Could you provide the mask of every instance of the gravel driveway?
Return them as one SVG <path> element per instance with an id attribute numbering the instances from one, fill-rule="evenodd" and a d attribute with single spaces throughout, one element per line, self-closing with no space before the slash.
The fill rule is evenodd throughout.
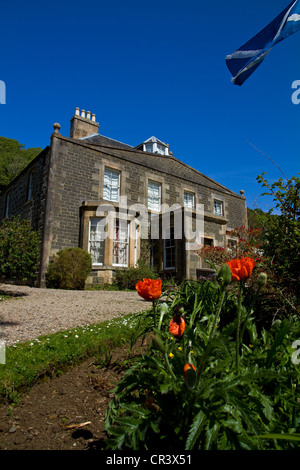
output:
<path id="1" fill-rule="evenodd" d="M 136 292 L 98 291 L 72 291 L 36 288 L 0 284 L 0 292 L 15 295 L 6 301 L 0 301 L 0 341 L 4 341 L 8 345 L 35 339 L 39 336 L 77 327 L 109 320 L 122 314 L 139 312 L 151 308 L 153 303 L 144 301 Z"/>

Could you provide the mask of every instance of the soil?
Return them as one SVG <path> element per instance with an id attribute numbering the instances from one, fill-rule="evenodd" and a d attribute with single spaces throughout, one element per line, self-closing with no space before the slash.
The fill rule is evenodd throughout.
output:
<path id="1" fill-rule="evenodd" d="M 69 370 L 58 377 L 47 378 L 42 382 L 36 383 L 29 392 L 16 406 L 2 405 L 0 409 L 0 450 L 100 450 L 105 449 L 105 441 L 107 437 L 104 428 L 105 412 L 112 397 L 112 389 L 122 376 L 125 370 L 123 363 L 124 359 L 128 359 L 128 346 L 123 346 L 112 351 L 109 363 L 104 365 L 99 363 L 99 359 L 91 358 L 83 363 Z M 141 346 L 138 342 L 131 352 L 130 357 L 138 356 L 141 352 Z"/>

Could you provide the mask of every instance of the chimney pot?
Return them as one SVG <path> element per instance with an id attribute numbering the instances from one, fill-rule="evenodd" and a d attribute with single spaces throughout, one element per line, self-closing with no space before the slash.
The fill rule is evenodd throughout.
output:
<path id="1" fill-rule="evenodd" d="M 70 137 L 72 138 L 79 139 L 99 132 L 99 123 L 96 122 L 96 115 L 92 113 L 92 119 L 91 116 L 91 112 L 89 111 L 86 112 L 83 108 L 80 112 L 80 108 L 76 108 L 75 113 L 71 119 Z"/>

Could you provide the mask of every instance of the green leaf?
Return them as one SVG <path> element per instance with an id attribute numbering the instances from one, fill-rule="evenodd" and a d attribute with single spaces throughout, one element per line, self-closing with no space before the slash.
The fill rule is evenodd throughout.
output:
<path id="1" fill-rule="evenodd" d="M 212 445 L 216 439 L 217 438 L 220 427 L 221 426 L 217 423 L 216 423 L 211 427 L 207 427 L 206 433 L 206 437 L 205 450 L 210 450 L 212 446 Z"/>
<path id="2" fill-rule="evenodd" d="M 281 439 L 291 441 L 300 441 L 300 434 L 298 433 L 285 433 L 281 434 L 270 434 L 255 436 L 256 438 L 263 439 L 276 439 L 274 440 Z"/>
<path id="3" fill-rule="evenodd" d="M 191 450 L 193 449 L 200 434 L 203 429 L 205 422 L 206 418 L 206 414 L 201 410 L 200 411 L 195 417 L 192 423 L 188 436 L 185 447 L 185 450 Z"/>

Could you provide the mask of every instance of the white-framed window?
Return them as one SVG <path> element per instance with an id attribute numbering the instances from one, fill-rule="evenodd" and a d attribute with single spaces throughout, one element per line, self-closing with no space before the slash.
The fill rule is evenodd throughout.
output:
<path id="1" fill-rule="evenodd" d="M 184 207 L 187 207 L 193 209 L 195 208 L 195 194 L 189 191 L 184 191 Z"/>
<path id="2" fill-rule="evenodd" d="M 113 266 L 119 266 L 126 267 L 128 266 L 129 250 L 129 221 L 120 219 L 115 217 L 114 223 L 114 227 L 113 250 Z"/>
<path id="3" fill-rule="evenodd" d="M 105 168 L 104 175 L 104 176 L 103 199 L 114 202 L 119 202 L 120 192 L 120 172 L 116 170 L 109 168 Z"/>
<path id="4" fill-rule="evenodd" d="M 135 229 L 134 238 L 134 267 L 137 267 L 138 261 L 138 244 L 139 232 L 139 228 L 138 224 L 135 224 L 135 226 L 134 231 Z"/>
<path id="5" fill-rule="evenodd" d="M 145 144 L 145 151 L 151 153 L 153 153 L 153 145 L 152 143 L 150 144 Z"/>
<path id="6" fill-rule="evenodd" d="M 157 144 L 157 153 L 164 155 L 165 153 L 165 147 L 159 144 Z"/>
<path id="7" fill-rule="evenodd" d="M 223 216 L 224 211 L 223 210 L 223 201 L 216 199 L 214 199 L 214 214 L 219 216 Z"/>
<path id="8" fill-rule="evenodd" d="M 161 208 L 161 184 L 153 181 L 148 181 L 148 209 L 151 210 L 157 211 L 159 212 Z"/>
<path id="9" fill-rule="evenodd" d="M 93 265 L 104 265 L 105 247 L 105 226 L 106 222 L 105 218 L 90 218 L 89 235 L 89 253 L 91 254 L 92 258 Z"/>
<path id="10" fill-rule="evenodd" d="M 174 231 L 174 227 L 170 227 L 169 235 L 169 239 L 164 239 L 164 268 L 165 270 L 170 269 L 174 269 L 175 267 L 175 246 Z"/>

